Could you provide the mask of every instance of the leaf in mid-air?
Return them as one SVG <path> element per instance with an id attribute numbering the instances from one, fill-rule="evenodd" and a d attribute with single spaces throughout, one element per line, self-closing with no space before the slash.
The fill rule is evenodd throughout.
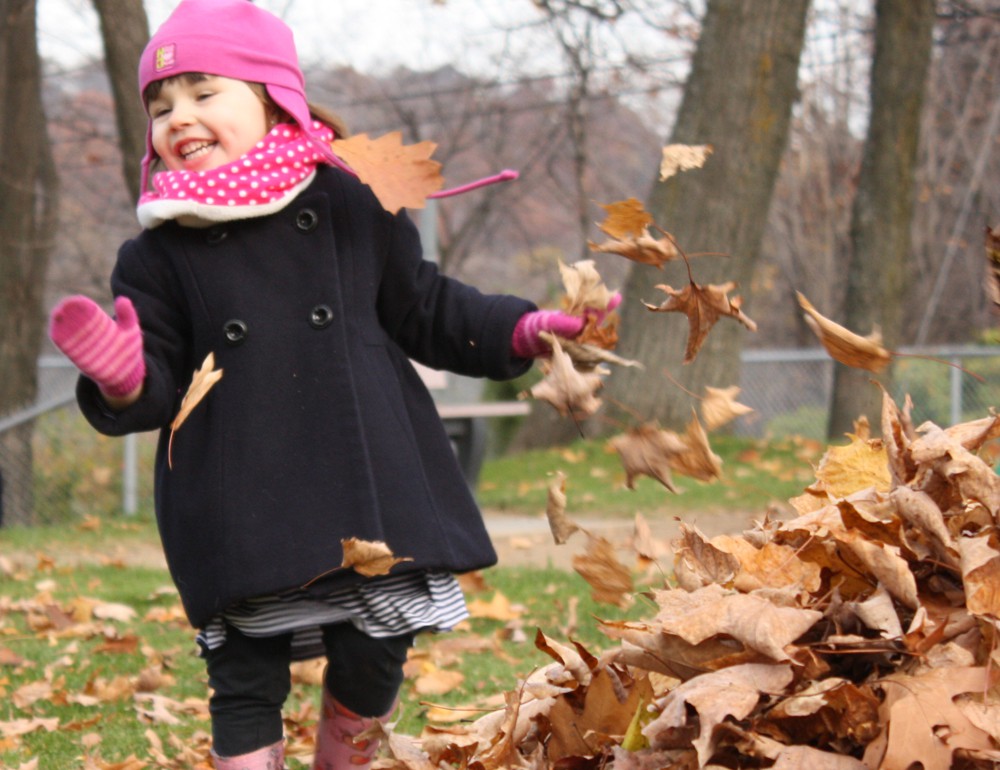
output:
<path id="1" fill-rule="evenodd" d="M 365 184 L 369 185 L 385 209 L 394 214 L 404 207 L 423 208 L 427 197 L 442 188 L 441 164 L 430 159 L 437 145 L 429 140 L 406 146 L 402 142 L 401 133 L 396 131 L 372 140 L 367 134 L 358 134 L 345 139 L 338 139 L 332 145 L 335 153 L 344 160 Z"/>

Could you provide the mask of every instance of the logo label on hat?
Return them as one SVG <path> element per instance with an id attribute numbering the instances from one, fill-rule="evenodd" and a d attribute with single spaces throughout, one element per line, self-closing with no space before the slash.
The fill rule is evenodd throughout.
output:
<path id="1" fill-rule="evenodd" d="M 156 49 L 155 54 L 155 70 L 159 72 L 174 66 L 176 62 L 175 53 L 176 44 L 168 44 Z"/>

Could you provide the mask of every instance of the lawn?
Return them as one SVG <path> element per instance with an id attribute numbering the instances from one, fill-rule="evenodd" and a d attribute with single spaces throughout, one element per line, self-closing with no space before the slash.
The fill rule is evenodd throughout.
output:
<path id="1" fill-rule="evenodd" d="M 168 575 L 158 564 L 156 535 L 148 513 L 129 518 L 86 516 L 62 526 L 0 530 L 0 729 L 0 767 L 27 770 L 206 768 L 209 729 L 204 668 Z M 562 641 L 572 640 L 595 652 L 614 645 L 600 634 L 595 619 L 640 618 L 651 609 L 640 589 L 662 582 L 668 569 L 660 568 L 634 573 L 635 591 L 627 607 L 595 602 L 589 584 L 573 570 L 497 567 L 463 582 L 473 617 L 452 633 L 420 638 L 408 666 L 397 730 L 416 735 L 426 724 L 466 719 L 503 706 L 503 693 L 513 689 L 534 670 L 553 661 L 534 644 L 537 632 Z M 603 447 L 586 444 L 491 461 L 484 468 L 477 496 L 491 512 L 542 513 L 552 472 L 566 473 L 569 515 L 621 517 L 644 511 L 761 510 L 801 492 L 811 478 L 822 447 L 792 440 L 771 444 L 721 437 L 712 447 L 723 458 L 723 477 L 711 484 L 675 478 L 682 493 L 673 495 L 652 479 L 639 479 L 634 490 L 626 489 L 619 459 Z M 311 730 L 317 716 L 319 663 L 295 666 L 293 692 L 285 710 L 290 768 L 307 767 L 299 759 L 310 753 Z"/>

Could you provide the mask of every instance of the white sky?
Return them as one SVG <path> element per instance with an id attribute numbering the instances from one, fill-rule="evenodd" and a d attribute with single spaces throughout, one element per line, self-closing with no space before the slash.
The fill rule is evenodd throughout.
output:
<path id="1" fill-rule="evenodd" d="M 498 30 L 505 24 L 538 18 L 529 0 L 448 0 L 442 4 L 426 0 L 256 0 L 257 4 L 279 15 L 292 27 L 303 66 L 321 62 L 327 66 L 350 65 L 361 71 L 374 72 L 402 63 L 418 69 L 432 69 L 459 60 L 474 68 L 489 66 L 490 57 L 504 48 L 504 37 Z M 38 0 L 39 43 L 44 57 L 69 66 L 101 55 L 98 25 L 90 0 Z M 155 30 L 179 0 L 145 0 L 151 28 Z"/>

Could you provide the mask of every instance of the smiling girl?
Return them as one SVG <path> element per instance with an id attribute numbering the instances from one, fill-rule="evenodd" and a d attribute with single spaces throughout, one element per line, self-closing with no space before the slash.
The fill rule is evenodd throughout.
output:
<path id="1" fill-rule="evenodd" d="M 282 707 L 290 688 L 289 661 L 321 655 L 327 659 L 315 768 L 367 767 L 376 747 L 353 738 L 394 709 L 408 650 L 417 632 L 447 630 L 468 615 L 454 573 L 489 567 L 497 558 L 434 405 L 409 359 L 437 369 L 497 379 L 517 377 L 550 348 L 538 336 L 544 330 L 570 337 L 582 331 L 584 319 L 541 310 L 519 297 L 486 294 L 440 274 L 422 255 L 417 231 L 405 213 L 387 213 L 367 186 L 342 168 L 330 145 L 343 127 L 307 104 L 291 31 L 279 19 L 246 0 L 183 0 L 149 42 L 141 58 L 138 81 L 150 117 L 138 215 L 144 231 L 121 247 L 111 278 L 115 319 L 86 297 L 68 297 L 52 311 L 49 335 L 81 370 L 77 393 L 81 410 L 96 429 L 111 436 L 159 429 L 155 510 L 167 561 L 208 668 L 215 766 L 223 770 L 274 770 L 283 764 Z M 342 568 L 342 540 L 384 541 L 404 561 L 388 576 L 369 578 Z M 171 427 L 193 373 L 210 352 L 225 374 L 175 434 L 168 464 Z"/>

